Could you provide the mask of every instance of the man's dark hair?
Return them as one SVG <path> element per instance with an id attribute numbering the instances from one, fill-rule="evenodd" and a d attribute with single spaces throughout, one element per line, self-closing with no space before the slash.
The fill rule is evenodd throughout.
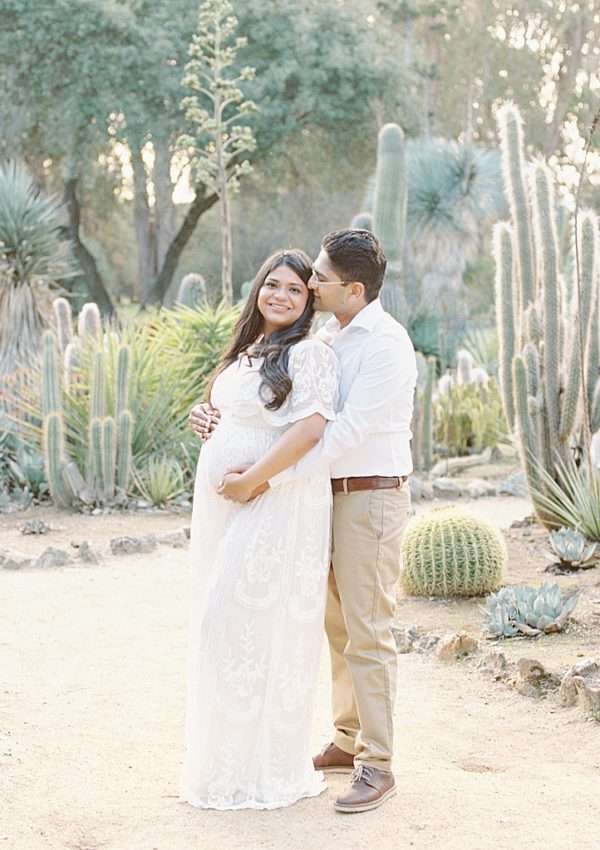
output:
<path id="1" fill-rule="evenodd" d="M 343 280 L 359 281 L 364 284 L 366 301 L 370 302 L 377 298 L 383 284 L 387 261 L 380 243 L 370 231 L 362 229 L 345 229 L 329 233 L 322 239 L 322 245 L 336 271 Z"/>

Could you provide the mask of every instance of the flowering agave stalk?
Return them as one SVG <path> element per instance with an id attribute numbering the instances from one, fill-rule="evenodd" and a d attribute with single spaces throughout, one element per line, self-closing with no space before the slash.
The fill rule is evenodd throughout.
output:
<path id="1" fill-rule="evenodd" d="M 182 136 L 178 143 L 190 156 L 194 180 L 203 184 L 219 196 L 221 221 L 223 301 L 229 306 L 233 304 L 231 221 L 229 195 L 238 190 L 240 178 L 252 172 L 250 162 L 244 156 L 255 151 L 256 141 L 248 119 L 258 109 L 253 101 L 245 98 L 240 86 L 255 79 L 255 69 L 247 66 L 237 70 L 237 53 L 247 45 L 247 38 L 237 35 L 238 23 L 230 0 L 205 0 L 199 9 L 198 28 L 189 47 L 190 61 L 186 64 L 183 84 L 189 93 L 181 102 L 193 132 Z"/>
<path id="2" fill-rule="evenodd" d="M 496 593 L 490 595 L 483 610 L 485 615 L 485 629 L 489 638 L 510 637 L 520 634 L 535 636 L 544 633 L 548 634 L 561 631 L 575 607 L 579 594 L 579 590 L 563 597 L 558 586 L 545 583 L 539 588 L 524 586 L 506 586 Z"/>
<path id="3" fill-rule="evenodd" d="M 552 551 L 546 554 L 554 562 L 556 556 L 561 567 L 568 569 L 581 569 L 588 568 L 594 565 L 597 547 L 596 543 L 588 544 L 584 535 L 574 529 L 564 527 L 550 533 L 549 539 Z"/>

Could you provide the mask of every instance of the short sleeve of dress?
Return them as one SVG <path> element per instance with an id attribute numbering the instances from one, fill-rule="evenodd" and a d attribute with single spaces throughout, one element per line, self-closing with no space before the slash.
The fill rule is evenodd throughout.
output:
<path id="1" fill-rule="evenodd" d="M 289 356 L 288 369 L 292 384 L 292 388 L 285 402 L 279 410 L 270 412 L 268 418 L 276 425 L 290 424 L 319 412 L 327 420 L 335 419 L 338 404 L 339 386 L 339 365 L 337 357 L 330 346 L 314 337 L 300 342 L 293 346 Z"/>

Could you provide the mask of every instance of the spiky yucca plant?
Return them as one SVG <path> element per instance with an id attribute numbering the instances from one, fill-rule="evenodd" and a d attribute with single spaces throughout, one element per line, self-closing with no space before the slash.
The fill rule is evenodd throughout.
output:
<path id="1" fill-rule="evenodd" d="M 43 195 L 24 165 L 15 161 L 0 164 L 0 329 L 0 377 L 32 363 L 37 353 L 42 331 L 47 326 L 51 311 L 49 288 L 57 281 L 74 273 L 68 243 L 60 233 L 64 220 L 62 204 L 55 198 Z"/>
<path id="2" fill-rule="evenodd" d="M 169 373 L 171 381 L 177 390 L 178 401 L 175 416 L 186 415 L 192 405 L 202 400 L 207 379 L 215 368 L 231 338 L 234 326 L 240 314 L 239 306 L 229 307 L 222 304 L 214 308 L 205 303 L 200 309 L 178 306 L 172 310 L 163 310 L 149 331 L 153 348 L 157 353 L 164 373 Z"/>

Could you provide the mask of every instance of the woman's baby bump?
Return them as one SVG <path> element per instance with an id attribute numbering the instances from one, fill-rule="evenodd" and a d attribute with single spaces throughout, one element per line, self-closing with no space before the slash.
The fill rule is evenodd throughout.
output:
<path id="1" fill-rule="evenodd" d="M 210 438 L 203 447 L 201 453 L 201 462 L 206 465 L 209 480 L 212 486 L 216 489 L 225 474 L 238 468 L 251 465 L 266 453 L 278 435 L 266 430 L 253 428 L 237 424 L 229 419 L 220 422 Z"/>

